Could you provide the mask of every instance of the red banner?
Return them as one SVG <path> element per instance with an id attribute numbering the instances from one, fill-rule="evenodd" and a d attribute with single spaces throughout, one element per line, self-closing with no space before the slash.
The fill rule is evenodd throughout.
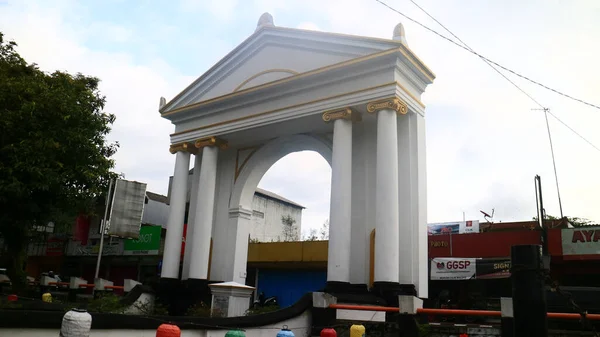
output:
<path id="1" fill-rule="evenodd" d="M 187 229 L 187 224 L 184 224 L 183 234 L 181 248 L 181 253 L 180 253 L 182 258 L 183 258 L 185 250 L 186 239 Z"/>
<path id="2" fill-rule="evenodd" d="M 74 228 L 73 239 L 76 241 L 80 241 L 83 246 L 87 245 L 89 233 L 90 223 L 90 217 L 86 215 L 80 214 L 76 219 Z"/>

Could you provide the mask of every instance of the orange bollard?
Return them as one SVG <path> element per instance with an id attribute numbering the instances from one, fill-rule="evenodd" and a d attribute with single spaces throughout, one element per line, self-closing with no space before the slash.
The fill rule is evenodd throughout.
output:
<path id="1" fill-rule="evenodd" d="M 181 337 L 181 331 L 179 327 L 175 325 L 167 324 L 161 324 L 158 328 L 156 332 L 156 337 Z"/>

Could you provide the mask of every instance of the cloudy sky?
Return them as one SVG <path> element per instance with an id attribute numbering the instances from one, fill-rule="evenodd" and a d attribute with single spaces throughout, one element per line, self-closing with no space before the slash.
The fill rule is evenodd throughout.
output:
<path id="1" fill-rule="evenodd" d="M 409 46 L 438 76 L 421 99 L 427 106 L 428 222 L 459 221 L 465 211 L 467 219 L 482 219 L 479 210 L 494 211 L 496 221 L 527 220 L 535 215 L 534 175 L 542 175 L 547 214 L 559 215 L 559 211 L 547 133 L 543 113 L 532 109 L 538 107 L 479 59 L 443 40 L 372 0 L 222 0 L 140 1 L 128 0 L 84 1 L 46 1 L 0 0 L 0 31 L 19 44 L 19 51 L 28 61 L 38 63 L 42 69 L 80 72 L 101 78 L 101 90 L 107 97 L 106 110 L 118 116 L 110 140 L 119 140 L 121 147 L 116 157 L 118 171 L 133 179 L 147 182 L 151 191 L 165 194 L 175 158 L 167 151 L 173 126 L 157 112 L 160 95 L 170 99 L 252 33 L 260 15 L 267 11 L 273 14 L 275 25 L 386 38 L 391 38 L 394 26 L 404 22 Z M 518 0 L 414 0 L 474 49 L 493 60 L 556 89 L 600 105 L 600 43 L 600 1 Z M 564 214 L 600 220 L 600 153 L 550 116 Z M 259 185 L 309 207 L 304 214 L 303 229 L 318 227 L 328 217 L 330 170 L 327 163 L 315 153 L 303 152 L 287 156 L 272 167 Z M 600 148 L 600 110 L 588 107 L 511 76 L 524 89 L 563 121 Z M 388 4 L 444 34 L 449 35 L 408 0 L 385 0 Z"/>

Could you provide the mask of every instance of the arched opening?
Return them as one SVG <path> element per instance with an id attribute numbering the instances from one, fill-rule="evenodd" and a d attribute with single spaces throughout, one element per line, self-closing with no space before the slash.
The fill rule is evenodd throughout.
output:
<path id="1" fill-rule="evenodd" d="M 327 235 L 321 231 L 329 217 L 329 211 L 331 187 L 331 168 L 327 161 L 318 153 L 314 151 L 308 150 L 287 154 L 271 166 L 259 182 L 253 201 L 252 209 L 253 213 L 250 229 L 251 242 L 272 242 L 308 240 L 313 241 L 326 239 Z"/>
<path id="2" fill-rule="evenodd" d="M 293 255 L 304 256 L 304 249 L 300 249 L 298 241 L 303 239 L 315 241 L 325 237 L 320 234 L 320 229 L 329 217 L 329 209 L 331 185 L 331 142 L 330 138 L 311 135 L 295 135 L 274 139 L 261 146 L 246 159 L 239 160 L 243 165 L 234 184 L 230 202 L 229 215 L 230 225 L 238 231 L 235 249 L 233 277 L 246 271 L 247 265 L 246 284 L 258 287 L 256 294 L 263 292 L 266 296 L 277 296 L 280 306 L 292 305 L 304 292 L 317 290 L 325 285 L 327 268 L 326 264 L 327 244 L 315 242 L 325 258 L 301 272 L 290 268 L 270 269 L 262 263 L 253 264 L 252 260 L 246 260 L 249 246 L 260 241 L 274 246 L 260 252 L 272 254 L 294 251 Z M 273 280 L 285 280 L 288 286 L 283 294 Z M 302 261 L 287 257 L 283 263 L 293 264 Z M 241 241 L 243 236 L 248 239 L 245 244 Z M 292 221 L 286 223 L 286 218 Z M 279 260 L 274 258 L 268 260 Z"/>

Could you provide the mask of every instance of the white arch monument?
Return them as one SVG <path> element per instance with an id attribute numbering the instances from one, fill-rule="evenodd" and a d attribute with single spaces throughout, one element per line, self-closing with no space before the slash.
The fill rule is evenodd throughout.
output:
<path id="1" fill-rule="evenodd" d="M 401 24 L 396 27 L 391 40 L 276 27 L 271 16 L 266 12 L 260 19 L 255 32 L 220 61 L 170 101 L 160 99 L 160 114 L 175 125 L 170 150 L 176 157 L 171 196 L 171 212 L 169 216 L 162 271 L 162 280 L 178 280 L 189 165 L 194 162 L 193 186 L 182 280 L 215 280 L 245 284 L 248 243 L 248 226 L 252 215 L 251 200 L 258 183 L 266 171 L 278 160 L 291 152 L 313 149 L 321 154 L 332 166 L 330 226 L 327 278 L 329 287 L 338 289 L 349 284 L 365 285 L 369 282 L 370 259 L 369 236 L 376 229 L 374 269 L 374 288 L 398 285 L 423 297 L 427 295 L 425 119 L 425 107 L 419 98 L 435 76 L 408 47 Z M 212 261 L 208 262 L 211 237 L 213 241 Z"/>

